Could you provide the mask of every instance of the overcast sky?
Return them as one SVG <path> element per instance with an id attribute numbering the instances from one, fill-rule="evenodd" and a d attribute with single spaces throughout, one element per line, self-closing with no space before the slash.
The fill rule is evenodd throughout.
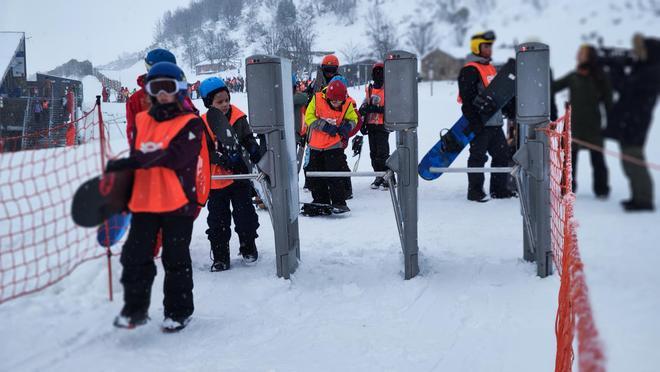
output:
<path id="1" fill-rule="evenodd" d="M 124 52 L 134 52 L 142 49 L 149 45 L 153 38 L 154 25 L 166 10 L 170 10 L 187 5 L 190 0 L 1 0 L 0 11 L 0 31 L 26 31 L 28 74 L 49 70 L 73 58 L 80 60 L 89 59 L 95 66 L 109 62 Z"/>

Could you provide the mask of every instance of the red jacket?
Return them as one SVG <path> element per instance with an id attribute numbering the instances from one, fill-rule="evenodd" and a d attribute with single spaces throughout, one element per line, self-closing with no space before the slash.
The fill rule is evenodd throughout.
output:
<path id="1" fill-rule="evenodd" d="M 130 96 L 126 104 L 126 134 L 130 149 L 133 150 L 135 141 L 136 130 L 135 121 L 136 115 L 140 112 L 148 110 L 151 106 L 151 102 L 150 98 L 144 89 L 146 74 L 137 77 L 137 83 L 140 89 Z M 198 113 L 198 111 L 188 96 L 185 98 L 184 107 L 194 113 Z"/>

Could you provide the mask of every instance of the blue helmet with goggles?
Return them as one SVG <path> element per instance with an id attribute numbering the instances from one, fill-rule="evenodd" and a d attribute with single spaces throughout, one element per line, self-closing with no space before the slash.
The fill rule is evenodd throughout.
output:
<path id="1" fill-rule="evenodd" d="M 169 62 L 158 62 L 152 66 L 147 75 L 146 80 L 145 89 L 149 95 L 155 97 L 160 93 L 164 93 L 169 95 L 173 95 L 177 94 L 179 99 L 182 100 L 187 94 L 188 90 L 188 86 L 185 75 L 181 69 L 176 64 Z"/>
<path id="2" fill-rule="evenodd" d="M 209 108 L 212 104 L 214 95 L 222 90 L 226 91 L 229 95 L 229 92 L 223 80 L 217 77 L 210 77 L 201 82 L 199 88 L 200 94 L 203 100 L 205 107 Z"/>

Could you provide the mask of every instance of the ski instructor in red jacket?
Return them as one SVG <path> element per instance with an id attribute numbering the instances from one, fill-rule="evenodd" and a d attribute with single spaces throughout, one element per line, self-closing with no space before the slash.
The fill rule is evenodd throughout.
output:
<path id="1" fill-rule="evenodd" d="M 136 131 L 135 121 L 136 115 L 140 112 L 148 110 L 151 106 L 151 102 L 149 97 L 144 88 L 147 74 L 143 74 L 137 78 L 137 82 L 140 88 L 137 92 L 130 96 L 126 104 L 126 132 L 129 145 L 131 150 L 134 150 L 135 137 Z M 148 72 L 153 65 L 159 62 L 170 62 L 176 64 L 176 57 L 169 51 L 164 49 L 158 48 L 147 53 L 144 61 Z M 182 106 L 192 112 L 199 113 L 188 96 L 186 96 Z"/>

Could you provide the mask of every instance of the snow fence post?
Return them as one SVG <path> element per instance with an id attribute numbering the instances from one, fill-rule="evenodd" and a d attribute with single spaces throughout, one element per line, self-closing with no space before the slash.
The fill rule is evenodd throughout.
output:
<path id="1" fill-rule="evenodd" d="M 549 46 L 541 43 L 523 43 L 516 48 L 516 73 L 517 77 L 516 88 L 516 121 L 520 129 L 520 147 L 513 159 L 521 166 L 520 183 L 520 202 L 527 206 L 527 216 L 522 215 L 529 220 L 530 229 L 524 228 L 524 243 L 523 258 L 528 261 L 537 261 L 537 275 L 541 277 L 552 275 L 551 220 L 550 189 L 550 168 L 549 139 L 544 131 L 550 122 L 550 95 Z"/>
<path id="2" fill-rule="evenodd" d="M 411 279 L 419 273 L 418 254 L 418 200 L 417 196 L 418 188 L 417 166 L 418 162 L 418 140 L 417 136 L 418 116 L 417 55 L 405 51 L 395 50 L 387 53 L 384 65 L 385 106 L 384 121 L 387 129 L 396 131 L 396 139 L 397 147 L 388 160 L 386 165 L 397 174 L 396 191 L 398 202 L 394 207 L 399 209 L 401 218 L 400 225 L 402 247 L 404 258 L 404 271 L 405 279 Z"/>
<path id="3" fill-rule="evenodd" d="M 269 210 L 274 231 L 276 257 L 277 275 L 286 279 L 296 270 L 300 256 L 298 217 L 299 200 L 298 191 L 298 180 L 293 107 L 293 96 L 291 82 L 291 63 L 288 59 L 263 55 L 254 55 L 246 58 L 246 83 L 250 124 L 254 132 L 265 136 L 267 149 L 257 166 L 266 176 L 266 192 L 270 203 Z"/>

